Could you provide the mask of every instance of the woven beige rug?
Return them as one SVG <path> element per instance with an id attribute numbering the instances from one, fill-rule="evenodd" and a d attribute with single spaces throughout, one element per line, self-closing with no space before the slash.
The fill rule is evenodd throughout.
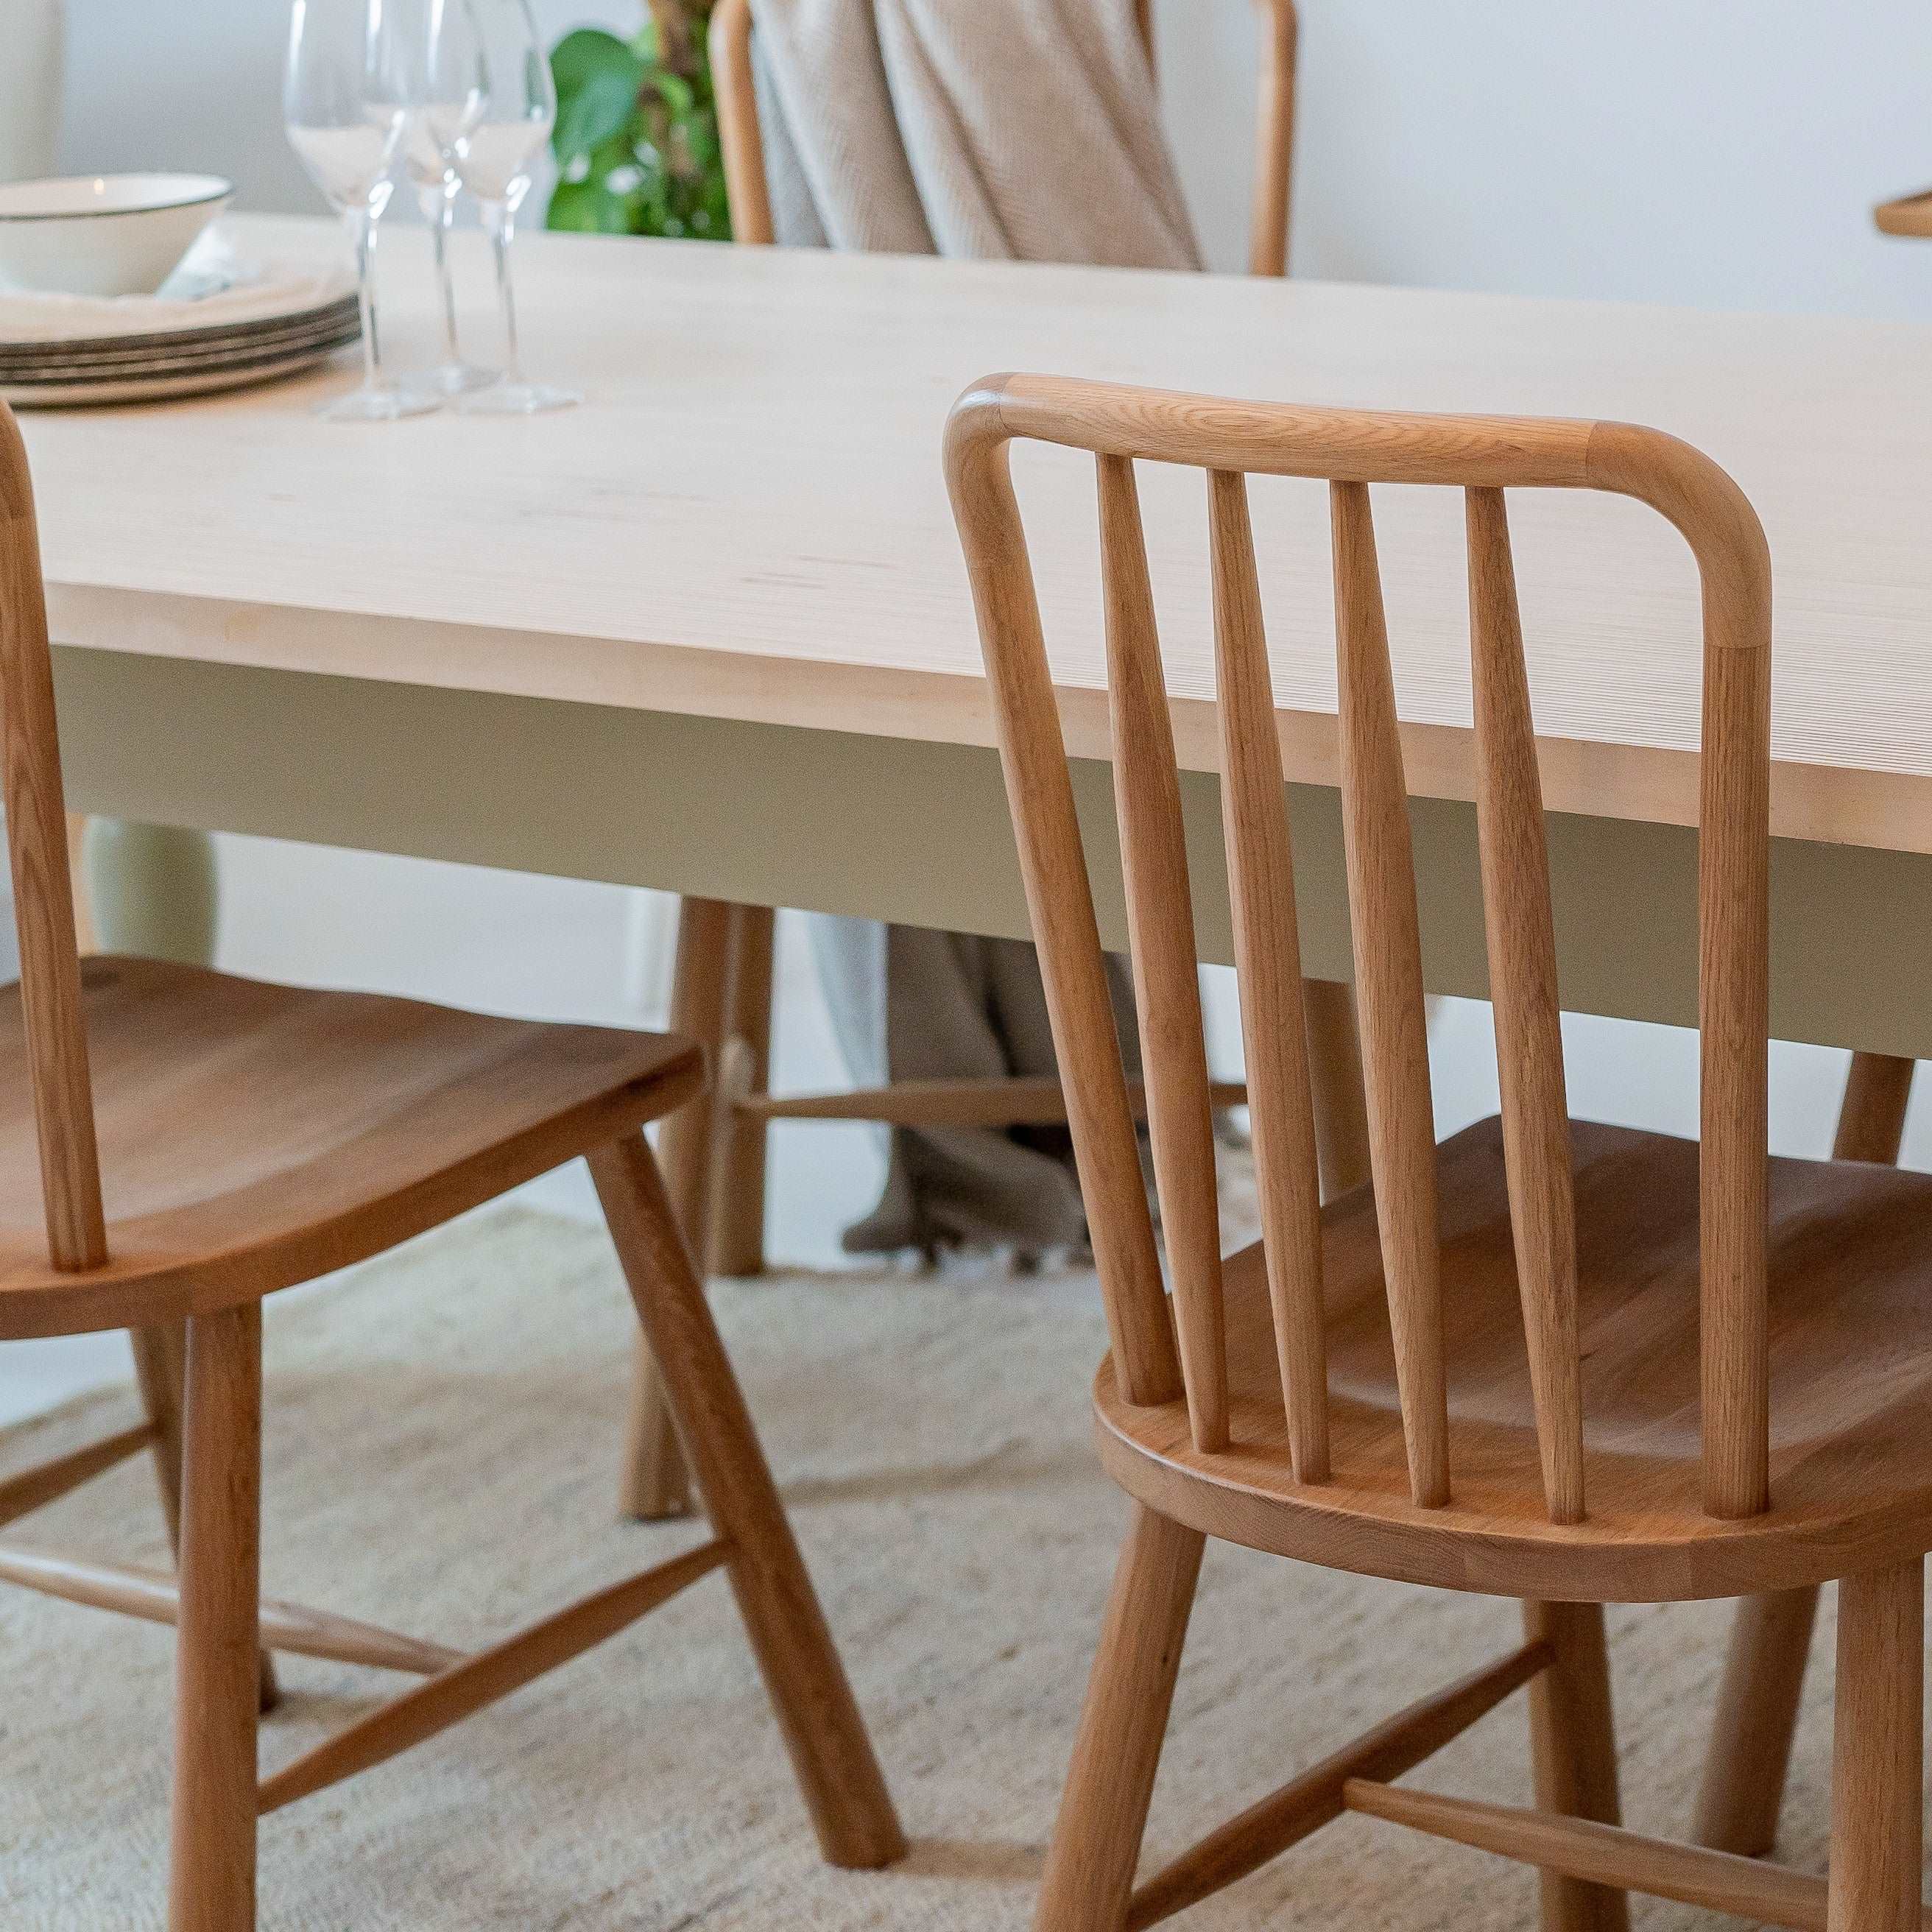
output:
<path id="1" fill-rule="evenodd" d="M 788 1277 L 718 1288 L 723 1322 L 915 1846 L 903 1867 L 884 1874 L 836 1874 L 820 1864 L 721 1578 L 710 1579 L 613 1642 L 413 1753 L 268 1820 L 262 1832 L 262 1924 L 279 1932 L 738 1932 L 738 1928 L 992 1932 L 1026 1927 L 1123 1516 L 1087 1444 L 1084 1389 L 1103 1342 L 1091 1279 L 982 1281 Z M 270 1591 L 469 1646 L 694 1540 L 691 1528 L 614 1523 L 614 1467 L 625 1387 L 628 1304 L 600 1234 L 514 1208 L 448 1229 L 311 1295 L 270 1308 L 266 1580 Z M 1218 1546 L 1210 1550 L 1148 1837 L 1156 1862 L 1367 1724 L 1516 1640 L 1514 1606 L 1328 1574 Z M 0 1923 L 19 1932 L 134 1932 L 161 1924 L 169 1755 L 170 1633 L 8 1591 L 0 1608 Z M 1534 1924 L 1533 1880 L 1503 1862 L 1352 1818 L 1178 1922 L 1209 1930 L 1489 1932 Z M 1688 1814 L 1724 1624 L 1712 1607 L 1619 1612 L 1613 1625 L 1629 1816 L 1645 1828 L 1678 1829 Z M 148 1470 L 133 1463 L 17 1528 L 18 1540 L 164 1561 Z M 286 1706 L 266 1729 L 264 1762 L 280 1763 L 402 1680 L 290 1658 Z M 1492 1715 L 1415 1779 L 1510 1802 L 1526 1791 L 1521 1699 Z M 1789 1855 L 1822 1868 L 1829 1672 L 1814 1670 L 1786 1822 Z M 0 1470 L 58 1447 L 130 1406 L 115 1394 L 0 1442 Z M 1640 1907 L 1646 1928 L 1725 1923 L 1669 1906 Z"/>

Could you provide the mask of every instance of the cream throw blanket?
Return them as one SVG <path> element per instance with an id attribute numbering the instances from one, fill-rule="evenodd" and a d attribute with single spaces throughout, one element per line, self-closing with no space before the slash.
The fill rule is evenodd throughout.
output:
<path id="1" fill-rule="evenodd" d="M 1154 87 L 1127 0 L 752 0 L 760 122 L 777 241 L 786 244 L 1176 269 L 1198 268 L 1202 261 L 1160 127 Z M 831 1012 L 854 1084 L 871 1087 L 893 1078 L 1048 1074 L 1055 1070 L 1037 964 L 1025 944 L 823 917 L 813 921 L 814 943 Z M 847 1232 L 846 1246 L 859 1252 L 1007 1242 L 1025 1254 L 1081 1242 L 1085 1226 L 1064 1130 L 893 1131 L 887 1186 L 874 1214 Z M 1125 974 L 1117 974 L 1117 1007 L 1128 1011 Z M 982 371 L 958 370 L 962 386 Z"/>

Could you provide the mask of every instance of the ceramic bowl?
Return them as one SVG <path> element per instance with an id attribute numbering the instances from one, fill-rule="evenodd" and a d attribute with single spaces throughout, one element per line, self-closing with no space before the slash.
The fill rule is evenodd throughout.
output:
<path id="1" fill-rule="evenodd" d="M 152 294 L 161 286 L 208 224 L 223 210 L 232 195 L 231 183 L 211 176 L 154 172 L 0 183 L 0 288 L 94 296 Z"/>

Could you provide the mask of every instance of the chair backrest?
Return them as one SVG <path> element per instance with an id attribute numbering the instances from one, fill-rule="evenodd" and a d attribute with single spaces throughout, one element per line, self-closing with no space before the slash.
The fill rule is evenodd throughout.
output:
<path id="1" fill-rule="evenodd" d="M 1727 1517 L 1768 1508 L 1768 1418 L 1766 1293 L 1769 588 L 1768 554 L 1753 508 L 1725 472 L 1676 439 L 1629 424 L 1254 405 L 1066 380 L 992 377 L 962 398 L 949 424 L 946 460 L 998 719 L 1003 760 L 1124 1396 L 1137 1405 L 1184 1400 L 1198 1449 L 1228 1446 L 1228 1395 L 1214 1148 L 1178 770 L 1135 477 L 1138 460 L 1206 472 L 1224 830 L 1264 1243 L 1294 1474 L 1311 1484 L 1330 1474 L 1319 1214 L 1286 797 L 1245 482 L 1248 473 L 1324 478 L 1330 486 L 1344 835 L 1378 1224 L 1412 1496 L 1424 1507 L 1449 1501 L 1451 1471 L 1439 1286 L 1433 1138 L 1414 874 L 1369 485 L 1383 482 L 1454 486 L 1466 492 L 1480 847 L 1510 1204 L 1545 1496 L 1552 1520 L 1573 1522 L 1585 1512 L 1574 1203 L 1543 810 L 1503 493 L 1525 487 L 1604 490 L 1642 499 L 1676 524 L 1694 552 L 1703 586 L 1700 916 L 1702 1113 L 1702 1469 L 1705 1508 Z M 1115 794 L 1155 1174 L 1172 1290 L 1170 1320 L 1108 1006 L 1090 887 L 1007 446 L 1018 437 L 1091 452 L 1096 459 Z"/>
<path id="2" fill-rule="evenodd" d="M 81 1012 L 80 970 L 45 602 L 31 480 L 24 446 L 11 411 L 0 404 L 0 767 L 20 952 L 21 988 L 50 1260 L 58 1268 L 76 1270 L 101 1265 L 107 1257 L 86 1041 Z"/>
<path id="3" fill-rule="evenodd" d="M 1255 0 L 1261 40 L 1249 267 L 1256 275 L 1281 276 L 1286 272 L 1298 27 L 1294 0 Z M 759 124 L 752 54 L 752 0 L 718 0 L 711 15 L 708 42 L 734 239 L 769 245 L 775 238 Z M 1133 0 L 1136 24 L 1151 64 L 1154 48 L 1150 0 Z"/>

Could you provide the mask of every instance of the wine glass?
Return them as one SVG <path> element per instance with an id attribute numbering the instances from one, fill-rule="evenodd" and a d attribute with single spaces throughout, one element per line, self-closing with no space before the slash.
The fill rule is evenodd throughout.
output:
<path id="1" fill-rule="evenodd" d="M 376 309 L 374 271 L 377 224 L 393 191 L 388 174 L 406 118 L 408 48 L 384 0 L 293 0 L 284 91 L 284 123 L 290 145 L 319 189 L 351 226 L 356 254 L 364 354 L 364 380 L 360 388 L 317 406 L 319 413 L 336 421 L 386 421 L 424 412 L 438 406 L 434 396 L 398 386 L 384 377 Z"/>
<path id="2" fill-rule="evenodd" d="M 526 414 L 569 406 L 581 399 L 574 392 L 526 380 L 521 368 L 511 264 L 516 215 L 531 186 L 532 162 L 548 141 L 556 118 L 556 95 L 548 62 L 526 0 L 432 0 L 428 125 L 451 171 L 481 206 L 494 250 L 507 352 L 501 380 L 460 397 L 458 407 L 471 412 Z"/>
<path id="3" fill-rule="evenodd" d="M 410 112 L 402 140 L 404 165 L 430 231 L 442 326 L 443 360 L 421 379 L 442 394 L 456 394 L 484 387 L 497 380 L 497 372 L 468 363 L 459 348 L 454 280 L 448 257 L 448 241 L 461 183 L 437 140 L 427 111 L 417 110 Z"/>

